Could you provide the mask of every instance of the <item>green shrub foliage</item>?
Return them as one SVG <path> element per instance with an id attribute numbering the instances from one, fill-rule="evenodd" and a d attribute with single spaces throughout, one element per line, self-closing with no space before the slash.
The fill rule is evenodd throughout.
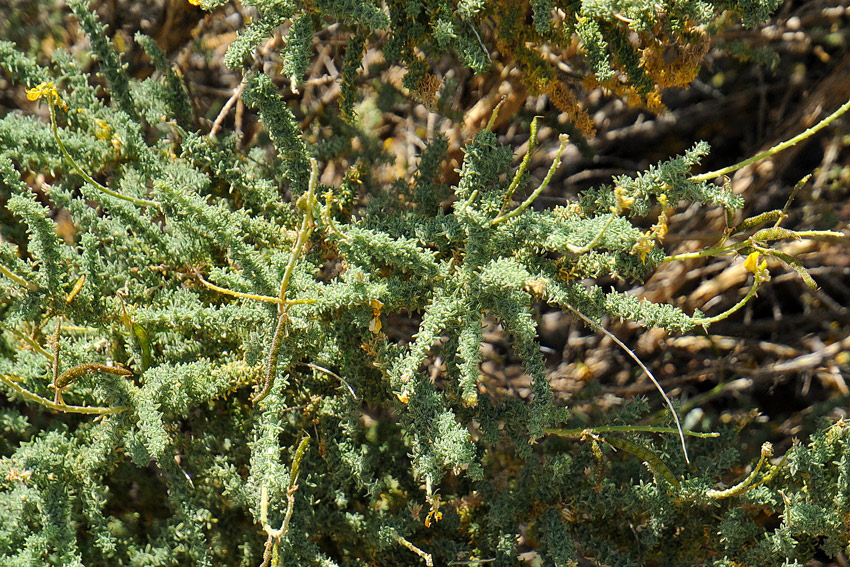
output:
<path id="1" fill-rule="evenodd" d="M 664 221 L 647 231 L 635 224 L 651 212 L 685 201 L 737 210 L 742 200 L 718 185 L 689 177 L 709 148 L 703 143 L 634 177 L 621 177 L 550 210 L 528 206 L 549 180 L 533 182 L 488 125 L 467 142 L 455 185 L 442 184 L 446 139 L 429 139 L 414 176 L 384 186 L 369 172 L 389 158 L 366 138 L 340 188 L 319 184 L 317 170 L 344 153 L 358 134 L 356 78 L 365 46 L 380 36 L 386 60 L 403 64 L 414 97 L 421 95 L 429 58 L 448 53 L 476 73 L 488 71 L 494 53 L 520 67 L 527 84 L 562 106 L 570 102 L 554 67 L 528 44 L 582 42 L 586 76 L 646 105 L 660 86 L 690 80 L 656 74 L 627 36 L 678 43 L 691 58 L 676 73 L 697 65 L 704 25 L 725 9 L 751 26 L 767 17 L 776 2 L 532 2 L 323 0 L 307 4 L 275 0 L 250 2 L 260 13 L 230 46 L 226 64 L 244 75 L 243 102 L 257 111 L 276 152 L 240 148 L 225 130 L 212 137 L 196 124 L 183 83 L 152 39 L 136 36 L 159 72 L 141 81 L 128 76 L 101 23 L 83 0 L 68 2 L 89 39 L 99 78 L 60 48 L 45 67 L 7 43 L 0 43 L 0 68 L 52 114 L 49 123 L 30 112 L 12 112 L 0 119 L 0 188 L 4 205 L 0 257 L 0 370 L 7 399 L 0 410 L 0 554 L 4 565 L 443 565 L 486 560 L 496 566 L 519 565 L 520 539 L 544 565 L 574 565 L 587 556 L 604 565 L 773 565 L 846 550 L 850 529 L 848 429 L 840 422 L 775 464 L 767 447 L 752 475 L 726 491 L 714 488 L 739 462 L 734 431 L 691 442 L 692 463 L 684 461 L 675 433 L 649 434 L 632 425 L 648 412 L 640 399 L 597 431 L 561 430 L 573 422 L 548 383 L 532 307 L 542 302 L 600 322 L 606 315 L 682 333 L 713 320 L 587 283 L 600 277 L 639 282 L 666 258 L 655 242 Z M 258 69 L 251 54 L 277 28 L 286 23 L 281 71 L 296 90 L 311 59 L 314 32 L 334 21 L 351 36 L 344 64 L 339 117 L 330 138 L 303 131 L 271 77 Z M 497 398 L 481 388 L 479 370 L 484 319 L 500 323 L 531 379 L 531 401 Z M 384 329 L 397 315 L 412 318 L 419 328 L 408 340 L 390 339 Z M 72 235 L 57 237 L 58 210 L 73 220 Z M 425 368 L 438 352 L 446 366 L 435 381 Z M 201 0 L 201 7 L 214 11 L 222 1 Z"/>

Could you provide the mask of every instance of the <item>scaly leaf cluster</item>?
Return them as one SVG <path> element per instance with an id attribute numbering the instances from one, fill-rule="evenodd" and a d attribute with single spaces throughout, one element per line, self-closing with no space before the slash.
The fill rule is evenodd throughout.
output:
<path id="1" fill-rule="evenodd" d="M 713 14 L 710 3 L 632 4 L 534 2 L 533 26 L 519 30 L 525 6 L 508 3 L 327 1 L 305 5 L 268 0 L 254 2 L 261 16 L 231 45 L 227 63 L 245 73 L 244 101 L 257 111 L 275 148 L 273 158 L 258 148 L 240 152 L 233 136 L 210 136 L 194 123 L 185 89 L 151 40 L 138 37 L 160 72 L 143 80 L 129 78 L 95 17 L 80 0 L 71 3 L 108 83 L 108 104 L 68 53 L 57 49 L 48 68 L 0 43 L 0 68 L 50 111 L 49 122 L 15 111 L 0 119 L 0 170 L 4 240 L 0 249 L 0 379 L 7 398 L 0 410 L 0 558 L 9 565 L 402 565 L 484 560 L 518 566 L 521 535 L 546 564 L 572 564 L 587 556 L 604 565 L 775 564 L 788 558 L 806 560 L 819 549 L 836 555 L 847 542 L 848 447 L 845 424 L 835 424 L 808 446 L 797 445 L 782 464 L 769 462 L 767 446 L 752 474 L 738 482 L 729 471 L 738 463 L 735 432 L 693 443 L 693 465 L 686 465 L 668 426 L 649 430 L 631 425 L 646 414 L 645 404 L 624 409 L 617 425 L 586 428 L 556 399 L 546 373 L 533 307 L 544 303 L 599 323 L 608 315 L 677 333 L 715 320 L 587 282 L 591 278 L 638 282 L 662 261 L 667 209 L 681 202 L 738 209 L 741 200 L 721 188 L 688 176 L 709 149 L 704 145 L 548 211 L 531 207 L 556 170 L 566 138 L 547 177 L 521 201 L 515 192 L 528 178 L 488 126 L 467 143 L 456 184 L 442 182 L 447 141 L 437 136 L 421 154 L 417 173 L 384 186 L 368 172 L 387 158 L 372 148 L 345 175 L 341 188 L 320 185 L 319 168 L 340 154 L 310 143 L 270 77 L 244 61 L 274 29 L 292 20 L 283 66 L 297 84 L 316 23 L 333 18 L 356 31 L 342 82 L 351 109 L 356 95 L 352 78 L 368 35 L 391 27 L 384 51 L 390 60 L 423 66 L 414 46 L 430 55 L 460 47 L 462 62 L 481 72 L 490 58 L 482 22 L 496 21 L 496 33 L 541 89 L 555 80 L 523 46 L 528 37 L 583 37 L 597 77 L 637 64 L 613 38 L 659 25 L 674 36 Z M 499 398 L 480 376 L 484 324 L 499 323 L 531 379 L 529 400 Z M 753 292 L 769 276 L 757 256 L 770 250 L 758 233 L 729 253 L 752 250 Z M 407 318 L 417 329 L 401 338 L 390 332 L 392 322 Z M 637 217 L 658 214 L 654 229 L 640 229 Z M 550 20 L 556 6 L 569 16 L 563 23 Z M 71 223 L 57 236 L 59 210 Z M 354 126 L 338 124 L 340 139 Z"/>

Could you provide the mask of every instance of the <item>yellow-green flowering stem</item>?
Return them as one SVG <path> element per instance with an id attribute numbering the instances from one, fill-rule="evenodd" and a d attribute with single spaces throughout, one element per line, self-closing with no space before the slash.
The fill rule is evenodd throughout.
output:
<path id="1" fill-rule="evenodd" d="M 564 437 L 578 438 L 588 434 L 623 433 L 647 433 L 670 434 L 679 434 L 678 430 L 675 428 L 656 426 L 628 425 L 616 425 L 612 426 L 599 426 L 584 428 L 560 429 L 562 428 L 549 428 L 543 430 L 544 434 L 553 435 Z M 700 438 L 710 438 L 719 437 L 720 433 L 712 432 L 704 433 L 682 430 L 683 435 Z"/>
<path id="2" fill-rule="evenodd" d="M 794 231 L 795 236 L 801 238 L 842 238 L 848 235 L 844 232 L 824 230 L 811 230 L 807 231 Z"/>
<path id="3" fill-rule="evenodd" d="M 63 155 L 68 161 L 79 175 L 87 182 L 102 192 L 115 198 L 130 202 L 140 206 L 149 206 L 159 208 L 160 204 L 156 201 L 132 197 L 121 194 L 103 185 L 92 178 L 88 173 L 83 170 L 70 154 L 59 136 L 54 103 L 48 100 L 49 105 L 52 131 L 56 142 Z"/>
<path id="4" fill-rule="evenodd" d="M 498 216 L 491 221 L 491 227 L 499 224 L 519 215 L 527 209 L 536 199 L 548 185 L 561 162 L 561 156 L 569 141 L 569 137 L 562 134 L 559 139 L 560 143 L 556 156 L 545 178 L 537 188 L 519 207 L 503 215 Z"/>
<path id="5" fill-rule="evenodd" d="M 717 170 L 689 177 L 691 181 L 698 182 L 708 181 L 717 177 L 731 173 L 749 165 L 771 156 L 797 144 L 813 135 L 825 127 L 845 113 L 850 107 L 850 99 L 834 112 L 814 126 L 786 141 L 776 145 L 764 152 L 733 165 Z"/>
<path id="6" fill-rule="evenodd" d="M 259 403 L 270 393 L 275 381 L 279 356 L 280 347 L 282 343 L 288 315 L 288 306 L 284 306 L 283 310 L 280 314 L 276 324 L 271 344 L 269 348 L 269 356 L 267 361 L 263 387 L 261 391 L 251 398 L 254 403 Z"/>
<path id="7" fill-rule="evenodd" d="M 791 239 L 797 240 L 808 238 L 844 238 L 846 234 L 838 231 L 820 230 L 793 231 L 776 227 L 762 229 L 747 239 L 727 246 L 718 246 L 697 251 L 671 255 L 664 258 L 661 263 L 687 260 L 705 257 L 713 257 L 739 251 L 744 248 L 750 247 L 759 242 L 768 242 Z"/>
<path id="8" fill-rule="evenodd" d="M 600 436 L 598 440 L 602 441 L 615 448 L 626 452 L 640 459 L 646 463 L 657 480 L 662 478 L 673 487 L 679 487 L 681 483 L 672 472 L 665 462 L 656 454 L 647 448 L 636 444 L 622 438 L 609 436 Z"/>
<path id="9" fill-rule="evenodd" d="M 69 324 L 62 324 L 61 327 L 61 331 L 65 332 L 88 333 L 97 333 L 101 332 L 99 329 L 92 327 L 81 326 Z"/>
<path id="10" fill-rule="evenodd" d="M 499 102 L 497 103 L 492 112 L 485 129 L 492 132 L 499 114 L 499 111 L 506 101 L 507 98 L 506 95 L 502 95 Z"/>
<path id="11" fill-rule="evenodd" d="M 40 288 L 37 285 L 27 281 L 23 278 L 16 274 L 6 267 L 0 264 L 0 273 L 12 281 L 21 286 L 31 291 L 36 291 Z"/>
<path id="12" fill-rule="evenodd" d="M 0 381 L 13 390 L 26 400 L 33 402 L 53 410 L 66 413 L 70 413 L 100 415 L 107 415 L 120 413 L 130 410 L 126 407 L 106 407 L 76 406 L 57 403 L 44 398 L 24 388 L 16 382 L 21 380 L 11 376 L 0 374 Z"/>
<path id="13" fill-rule="evenodd" d="M 733 228 L 727 231 L 728 237 L 748 230 L 766 222 L 774 221 L 776 222 L 775 227 L 778 227 L 781 222 L 787 217 L 781 210 L 772 210 L 743 220 L 743 221 Z"/>

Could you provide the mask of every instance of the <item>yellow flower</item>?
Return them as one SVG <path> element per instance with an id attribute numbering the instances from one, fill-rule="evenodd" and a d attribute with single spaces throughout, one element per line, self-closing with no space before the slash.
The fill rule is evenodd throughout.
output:
<path id="1" fill-rule="evenodd" d="M 369 330 L 377 335 L 381 331 L 382 327 L 382 323 L 380 318 L 381 314 L 381 310 L 384 304 L 380 300 L 376 299 L 371 299 L 370 304 L 373 310 L 373 318 L 369 325 Z"/>
<path id="2" fill-rule="evenodd" d="M 462 401 L 465 407 L 473 407 L 477 406 L 478 396 L 477 392 L 473 391 L 462 397 Z"/>
<path id="3" fill-rule="evenodd" d="M 437 494 L 427 499 L 431 505 L 431 508 L 425 520 L 424 525 L 427 527 L 431 527 L 432 522 L 436 524 L 438 522 L 442 519 L 443 515 L 440 509 L 442 503 L 439 495 Z"/>
<path id="4" fill-rule="evenodd" d="M 35 101 L 47 96 L 51 93 L 55 93 L 55 86 L 53 82 L 43 82 L 36 87 L 26 90 L 27 99 L 31 101 Z"/>
<path id="5" fill-rule="evenodd" d="M 631 251 L 632 254 L 636 253 L 640 254 L 641 262 L 644 263 L 647 255 L 654 247 L 651 235 L 645 235 L 637 241 L 633 247 Z"/>
<path id="6" fill-rule="evenodd" d="M 60 106 L 63 110 L 67 111 L 68 107 L 58 94 L 54 82 L 50 81 L 51 82 L 44 82 L 33 88 L 26 91 L 27 100 L 36 101 L 44 98 L 49 104 Z"/>
<path id="7" fill-rule="evenodd" d="M 192 5 L 196 6 L 200 6 L 201 2 L 201 0 L 188 0 L 188 2 Z"/>
<path id="8" fill-rule="evenodd" d="M 753 273 L 757 272 L 757 266 L 759 254 L 758 252 L 753 252 L 746 258 L 744 265 L 747 270 Z"/>
<path id="9" fill-rule="evenodd" d="M 760 252 L 756 251 L 749 254 L 744 264 L 745 268 L 752 273 L 757 275 L 767 269 L 767 261 L 763 260 L 759 265 L 758 261 Z"/>
<path id="10" fill-rule="evenodd" d="M 111 138 L 111 131 L 109 125 L 105 120 L 101 119 L 94 119 L 95 127 L 95 137 L 100 140 L 106 140 Z"/>
<path id="11" fill-rule="evenodd" d="M 618 213 L 622 211 L 627 210 L 634 204 L 635 198 L 629 195 L 625 189 L 621 186 L 617 186 L 614 191 L 614 195 L 616 200 L 616 207 Z"/>

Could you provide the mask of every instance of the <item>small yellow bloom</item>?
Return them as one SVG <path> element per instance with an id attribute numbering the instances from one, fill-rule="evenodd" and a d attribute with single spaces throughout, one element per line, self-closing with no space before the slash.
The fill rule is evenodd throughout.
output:
<path id="1" fill-rule="evenodd" d="M 95 127 L 95 137 L 100 140 L 106 140 L 110 139 L 111 135 L 111 131 L 109 125 L 105 120 L 101 119 L 94 119 Z"/>
<path id="2" fill-rule="evenodd" d="M 755 251 L 748 255 L 747 259 L 745 261 L 744 265 L 747 270 L 754 274 L 758 274 L 765 271 L 767 268 L 767 261 L 763 260 L 759 265 L 758 261 L 759 257 L 759 252 Z"/>
<path id="3" fill-rule="evenodd" d="M 435 493 L 434 497 L 428 498 L 429 503 L 431 504 L 431 508 L 424 522 L 425 527 L 431 527 L 432 522 L 435 524 L 442 519 L 443 515 L 440 509 L 442 503 L 439 495 Z"/>
<path id="4" fill-rule="evenodd" d="M 462 401 L 465 407 L 473 407 L 477 406 L 478 396 L 477 392 L 470 392 L 470 393 L 462 397 Z"/>
<path id="5" fill-rule="evenodd" d="M 188 0 L 188 2 L 192 5 L 196 6 L 200 6 L 201 2 L 201 0 Z"/>
<path id="6" fill-rule="evenodd" d="M 53 82 L 43 82 L 36 87 L 27 90 L 26 95 L 28 100 L 33 101 L 39 100 L 40 98 L 48 96 L 51 92 L 55 93 L 55 86 Z"/>
<path id="7" fill-rule="evenodd" d="M 664 218 L 659 220 L 658 224 L 652 226 L 652 230 L 656 238 L 660 241 L 664 239 L 668 232 L 668 226 L 666 220 L 668 219 Z"/>
<path id="8" fill-rule="evenodd" d="M 36 101 L 44 98 L 49 104 L 60 106 L 63 110 L 67 111 L 68 107 L 58 94 L 54 82 L 50 81 L 51 82 L 44 82 L 33 88 L 26 91 L 27 100 Z"/>
<path id="9" fill-rule="evenodd" d="M 526 281 L 523 289 L 538 299 L 543 297 L 547 284 L 549 283 L 547 279 L 543 278 L 534 278 Z"/>
<path id="10" fill-rule="evenodd" d="M 622 211 L 627 210 L 634 204 L 635 198 L 629 195 L 625 189 L 621 186 L 617 186 L 614 191 L 614 195 L 616 200 L 616 205 L 618 212 Z"/>
<path id="11" fill-rule="evenodd" d="M 759 254 L 758 252 L 753 252 L 746 258 L 744 265 L 747 270 L 753 273 L 757 272 L 757 266 Z"/>
<path id="12" fill-rule="evenodd" d="M 745 269 L 754 274 L 756 281 L 756 283 L 770 280 L 770 274 L 767 267 L 767 260 L 762 260 L 759 264 L 759 253 L 755 251 L 748 255 L 744 263 Z"/>
<path id="13" fill-rule="evenodd" d="M 370 305 L 373 310 L 373 318 L 369 325 L 369 330 L 377 335 L 381 331 L 382 327 L 382 323 L 380 318 L 381 314 L 381 310 L 384 304 L 384 303 L 377 299 L 370 300 Z"/>
<path id="14" fill-rule="evenodd" d="M 640 254 L 641 262 L 644 263 L 647 255 L 654 247 L 654 245 L 650 235 L 645 235 L 645 237 L 638 240 L 633 247 L 631 251 L 632 254 L 636 253 Z"/>

